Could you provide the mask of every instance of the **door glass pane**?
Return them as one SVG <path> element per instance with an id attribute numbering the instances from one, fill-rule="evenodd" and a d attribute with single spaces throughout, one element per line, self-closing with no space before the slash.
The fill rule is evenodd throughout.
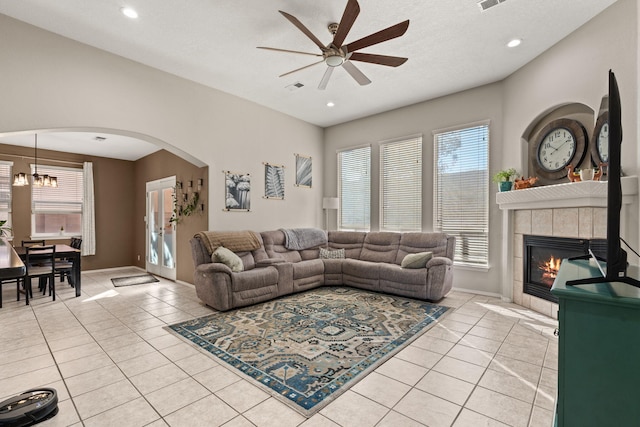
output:
<path id="1" fill-rule="evenodd" d="M 161 229 L 158 223 L 159 205 L 158 207 L 159 197 L 158 191 L 149 191 L 149 210 L 148 219 L 149 223 L 148 225 L 150 238 L 149 241 L 149 262 L 158 265 L 158 251 L 159 233 Z"/>
<path id="2" fill-rule="evenodd" d="M 173 209 L 173 188 L 166 188 L 162 190 L 163 192 L 163 245 L 162 251 L 163 257 L 163 266 L 170 268 L 174 268 L 174 260 L 172 256 L 173 250 L 173 228 L 169 220 L 171 218 Z"/>

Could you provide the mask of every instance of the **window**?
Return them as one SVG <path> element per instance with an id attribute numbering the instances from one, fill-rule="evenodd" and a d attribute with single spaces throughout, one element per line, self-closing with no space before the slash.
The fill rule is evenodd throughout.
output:
<path id="1" fill-rule="evenodd" d="M 380 150 L 380 215 L 381 231 L 422 231 L 422 137 L 418 136 L 407 140 L 381 143 Z"/>
<path id="2" fill-rule="evenodd" d="M 80 235 L 82 231 L 83 179 L 83 169 L 78 169 L 38 165 L 38 172 L 41 176 L 45 174 L 56 176 L 58 181 L 58 188 L 32 186 L 32 237 L 61 236 L 71 236 Z M 32 165 L 32 173 L 35 171 Z"/>
<path id="3" fill-rule="evenodd" d="M 487 123 L 461 129 L 434 134 L 434 229 L 456 236 L 455 261 L 471 265 L 488 266 L 488 169 L 489 124 Z"/>
<path id="4" fill-rule="evenodd" d="M 371 179 L 370 181 L 371 150 L 370 146 L 356 148 L 338 152 L 338 181 L 340 203 L 338 228 L 341 230 L 350 230 L 369 231 L 370 227 L 370 195 Z"/>
<path id="5" fill-rule="evenodd" d="M 0 220 L 7 220 L 5 227 L 11 227 L 11 218 L 12 196 L 12 169 L 13 163 L 11 162 L 0 161 Z"/>

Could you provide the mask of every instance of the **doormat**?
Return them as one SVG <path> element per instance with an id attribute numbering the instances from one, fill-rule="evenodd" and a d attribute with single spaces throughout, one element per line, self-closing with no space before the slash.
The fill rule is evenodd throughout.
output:
<path id="1" fill-rule="evenodd" d="M 159 280 L 150 274 L 146 273 L 141 275 L 113 278 L 111 280 L 114 286 L 117 287 L 129 286 L 133 285 L 146 284 L 150 283 L 159 282 Z"/>
<path id="2" fill-rule="evenodd" d="M 305 416 L 311 416 L 429 329 L 450 308 L 417 300 L 344 287 L 324 287 L 259 304 L 225 312 L 220 312 L 199 318 L 170 325 L 168 328 L 216 357 L 234 372 L 249 379 Z"/>

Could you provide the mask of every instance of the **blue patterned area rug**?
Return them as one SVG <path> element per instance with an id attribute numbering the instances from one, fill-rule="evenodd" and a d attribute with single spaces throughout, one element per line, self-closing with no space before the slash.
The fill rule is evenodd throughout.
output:
<path id="1" fill-rule="evenodd" d="M 430 328 L 450 308 L 421 301 L 345 287 L 323 287 L 314 290 L 227 312 L 222 312 L 168 326 L 170 329 L 218 358 L 224 363 L 259 383 L 265 388 L 305 416 L 312 415 Z"/>

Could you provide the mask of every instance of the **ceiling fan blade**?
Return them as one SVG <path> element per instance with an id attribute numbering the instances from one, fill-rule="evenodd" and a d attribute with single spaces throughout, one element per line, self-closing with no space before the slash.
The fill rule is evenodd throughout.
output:
<path id="1" fill-rule="evenodd" d="M 332 67 L 328 66 L 326 70 L 318 87 L 318 89 L 322 90 L 326 89 L 326 87 L 330 78 L 335 67 Z"/>
<path id="2" fill-rule="evenodd" d="M 323 60 L 305 66 L 291 71 L 283 74 L 278 77 L 283 77 L 291 74 L 302 70 L 313 66 L 324 62 L 324 58 Z"/>
<path id="3" fill-rule="evenodd" d="M 262 49 L 276 51 L 283 52 L 301 54 L 321 57 L 324 55 L 320 54 L 312 53 L 299 51 L 283 49 L 267 47 L 257 47 L 258 49 Z"/>
<path id="4" fill-rule="evenodd" d="M 382 65 L 394 67 L 400 66 L 406 62 L 408 58 L 392 56 L 370 54 L 355 52 L 350 55 L 350 60 L 365 62 Z"/>
<path id="5" fill-rule="evenodd" d="M 295 17 L 283 11 L 278 11 L 292 23 L 317 45 L 323 52 L 327 49 L 312 32 L 308 29 Z"/>
<path id="6" fill-rule="evenodd" d="M 367 85 L 371 83 L 371 81 L 353 64 L 348 60 L 341 65 L 360 85 Z"/>
<path id="7" fill-rule="evenodd" d="M 409 24 L 409 20 L 397 24 L 348 44 L 345 47 L 348 52 L 352 52 L 367 47 L 402 36 L 407 31 Z"/>
<path id="8" fill-rule="evenodd" d="M 356 19 L 360 12 L 360 7 L 357 0 L 349 0 L 346 6 L 342 17 L 340 22 L 338 26 L 338 30 L 334 36 L 333 43 L 337 48 L 340 48 Z"/>

